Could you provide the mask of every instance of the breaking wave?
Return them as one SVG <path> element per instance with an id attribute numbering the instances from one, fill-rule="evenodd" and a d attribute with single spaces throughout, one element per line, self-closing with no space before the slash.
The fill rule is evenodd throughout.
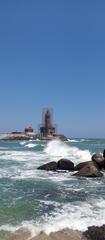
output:
<path id="1" fill-rule="evenodd" d="M 68 158 L 74 162 L 74 164 L 76 164 L 83 161 L 87 161 L 91 159 L 91 152 L 90 154 L 89 150 L 80 150 L 79 148 L 75 147 L 69 145 L 69 147 L 66 143 L 59 141 L 61 140 L 55 140 L 50 142 L 49 142 L 45 148 L 44 151 L 48 156 L 49 154 L 49 157 L 54 159 L 57 160 L 59 159 L 57 158 Z"/>

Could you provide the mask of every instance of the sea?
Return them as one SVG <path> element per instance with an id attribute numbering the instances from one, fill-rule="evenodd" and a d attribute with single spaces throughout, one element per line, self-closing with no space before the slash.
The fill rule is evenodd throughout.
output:
<path id="1" fill-rule="evenodd" d="M 22 232 L 26 234 L 25 240 L 37 235 L 41 232 L 45 232 L 47 234 L 67 228 L 76 230 L 85 231 L 88 227 L 93 225 L 98 226 L 105 224 L 105 177 L 97 178 L 85 178 L 73 176 L 73 172 L 64 171 L 56 172 L 49 172 L 37 169 L 39 166 L 51 161 L 57 161 L 62 158 L 67 158 L 74 162 L 75 165 L 81 162 L 91 160 L 92 153 L 102 153 L 105 148 L 105 139 L 68 139 L 67 143 L 59 140 L 45 141 L 34 140 L 24 141 L 0 141 L 0 240 L 12 239 L 11 236 L 17 233 L 21 236 Z M 24 238 L 18 237 L 19 240 Z"/>

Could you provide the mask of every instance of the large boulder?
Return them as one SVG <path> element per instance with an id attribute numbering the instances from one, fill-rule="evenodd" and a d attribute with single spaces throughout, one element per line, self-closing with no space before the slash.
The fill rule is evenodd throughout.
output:
<path id="1" fill-rule="evenodd" d="M 37 168 L 41 170 L 52 171 L 56 171 L 57 169 L 57 163 L 54 161 L 47 163 Z"/>
<path id="2" fill-rule="evenodd" d="M 84 161 L 86 162 L 82 162 L 76 165 L 74 168 L 75 171 L 78 171 L 87 165 L 91 165 L 89 166 L 94 165 L 95 165 L 98 170 L 100 168 L 98 166 L 95 162 L 91 161 Z"/>
<path id="3" fill-rule="evenodd" d="M 57 168 L 59 170 L 64 170 L 73 171 L 74 169 L 74 163 L 71 161 L 67 159 L 61 159 L 58 161 Z"/>
<path id="4" fill-rule="evenodd" d="M 103 175 L 97 168 L 94 164 L 88 164 L 86 165 L 82 168 L 76 173 L 72 176 L 75 176 L 90 177 L 102 177 Z"/>
<path id="5" fill-rule="evenodd" d="M 98 164 L 98 165 L 100 169 L 105 168 L 105 160 L 103 156 L 101 154 L 97 153 L 95 154 L 93 154 L 92 157 L 92 161 L 93 161 Z"/>
<path id="6" fill-rule="evenodd" d="M 105 225 L 100 226 L 102 227 L 94 226 L 88 227 L 88 230 L 83 233 L 83 236 L 87 238 L 85 239 L 92 240 L 105 240 Z"/>

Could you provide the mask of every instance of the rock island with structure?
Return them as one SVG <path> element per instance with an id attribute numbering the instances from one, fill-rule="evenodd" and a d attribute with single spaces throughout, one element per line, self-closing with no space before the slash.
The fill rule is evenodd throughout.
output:
<path id="1" fill-rule="evenodd" d="M 29 139 L 36 140 L 48 140 L 59 139 L 65 141 L 67 141 L 67 138 L 62 134 L 57 134 L 57 129 L 56 125 L 53 125 L 52 116 L 52 110 L 48 108 L 47 108 L 43 110 L 42 119 L 42 123 L 39 128 L 38 133 L 35 133 L 32 127 L 30 126 L 25 128 L 23 132 L 14 131 L 14 132 L 6 134 L 2 134 L 0 137 L 0 140 L 31 140 Z"/>

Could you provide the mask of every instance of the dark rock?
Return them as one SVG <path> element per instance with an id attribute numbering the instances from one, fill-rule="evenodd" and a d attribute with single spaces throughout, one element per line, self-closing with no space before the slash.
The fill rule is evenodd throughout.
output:
<path id="1" fill-rule="evenodd" d="M 96 169 L 99 169 L 98 165 L 94 162 L 92 161 L 85 161 L 87 162 L 82 162 L 76 165 L 74 168 L 75 171 L 78 171 L 84 167 L 88 164 L 89 165 L 94 165 L 98 168 Z"/>
<path id="2" fill-rule="evenodd" d="M 94 164 L 88 164 L 82 168 L 76 173 L 72 176 L 75 176 L 90 177 L 102 177 L 103 175 L 97 168 Z"/>
<path id="3" fill-rule="evenodd" d="M 105 148 L 103 152 L 103 156 L 105 159 Z"/>
<path id="4" fill-rule="evenodd" d="M 102 227 L 92 226 L 87 228 L 89 229 L 83 233 L 84 237 L 86 237 L 87 240 L 105 240 L 105 225 L 100 226 Z"/>
<path id="5" fill-rule="evenodd" d="M 60 159 L 58 162 L 57 169 L 61 170 L 65 170 L 72 171 L 74 170 L 74 163 L 71 161 L 67 159 Z"/>
<path id="6" fill-rule="evenodd" d="M 101 170 L 103 168 L 105 167 L 105 161 L 104 157 L 100 154 L 96 153 L 97 154 L 93 154 L 92 157 L 92 161 L 96 162 Z"/>
<path id="7" fill-rule="evenodd" d="M 56 171 L 57 169 L 57 163 L 53 161 L 51 162 L 50 162 L 39 167 L 37 168 L 39 169 L 49 171 Z"/>

